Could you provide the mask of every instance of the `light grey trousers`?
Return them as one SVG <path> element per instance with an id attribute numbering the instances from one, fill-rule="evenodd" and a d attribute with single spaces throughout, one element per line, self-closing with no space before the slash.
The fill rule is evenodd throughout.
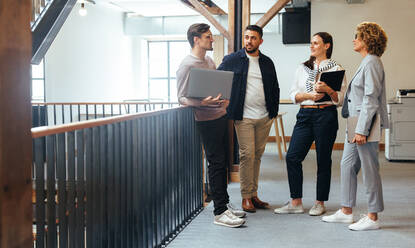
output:
<path id="1" fill-rule="evenodd" d="M 347 137 L 344 144 L 344 149 L 341 164 L 341 193 L 342 199 L 341 205 L 344 207 L 354 207 L 356 204 L 357 180 L 357 176 L 361 168 L 362 169 L 363 181 L 366 189 L 366 193 L 368 200 L 368 212 L 373 213 L 383 212 L 384 208 L 383 196 L 381 178 L 379 172 L 378 150 L 379 142 L 369 142 L 362 145 L 358 145 L 355 143 L 348 143 Z"/>

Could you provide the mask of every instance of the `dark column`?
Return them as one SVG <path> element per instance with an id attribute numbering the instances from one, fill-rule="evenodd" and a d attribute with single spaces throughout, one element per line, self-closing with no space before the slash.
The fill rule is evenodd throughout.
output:
<path id="1" fill-rule="evenodd" d="M 242 26 L 242 20 L 243 4 L 243 0 L 235 0 L 235 6 L 234 11 L 235 9 L 234 20 L 235 31 L 234 42 L 234 50 L 236 51 L 242 48 L 243 47 L 242 38 L 243 33 Z"/>

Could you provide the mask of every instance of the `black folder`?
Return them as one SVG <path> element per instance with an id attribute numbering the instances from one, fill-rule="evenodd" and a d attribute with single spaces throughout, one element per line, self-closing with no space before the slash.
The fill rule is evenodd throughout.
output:
<path id="1" fill-rule="evenodd" d="M 324 82 L 335 91 L 340 91 L 344 76 L 345 72 L 345 70 L 338 70 L 340 71 L 324 72 L 322 73 L 320 79 L 320 81 Z M 318 102 L 331 101 L 331 100 L 330 96 L 326 93 L 323 98 L 319 99 L 321 100 L 315 101 Z"/>

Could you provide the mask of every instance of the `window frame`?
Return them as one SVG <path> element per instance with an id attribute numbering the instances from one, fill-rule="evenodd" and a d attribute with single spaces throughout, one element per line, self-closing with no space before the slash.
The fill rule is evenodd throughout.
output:
<path id="1" fill-rule="evenodd" d="M 167 80 L 168 94 L 167 96 L 168 102 L 171 102 L 171 94 L 175 92 L 171 92 L 171 81 L 176 80 L 178 80 L 177 79 L 176 75 L 171 76 L 170 71 L 171 71 L 170 54 L 170 44 L 176 42 L 182 42 L 187 43 L 187 40 L 183 38 L 184 39 L 178 39 L 156 40 L 147 40 L 147 62 L 148 60 L 147 67 L 147 90 L 148 100 L 151 101 L 150 94 L 151 94 L 151 90 L 150 81 L 153 80 Z M 150 74 L 150 43 L 165 43 L 167 47 L 167 77 L 151 77 Z"/>
<path id="2" fill-rule="evenodd" d="M 46 79 L 45 74 L 45 58 L 43 58 L 40 63 L 42 63 L 42 65 L 43 77 L 33 77 L 33 64 L 31 64 L 31 102 L 40 103 L 44 103 L 45 101 L 45 95 L 46 91 L 45 86 Z M 34 90 L 33 89 L 34 84 L 32 83 L 36 80 L 37 81 L 42 81 L 43 83 L 43 98 L 32 98 L 34 97 L 33 94 Z"/>

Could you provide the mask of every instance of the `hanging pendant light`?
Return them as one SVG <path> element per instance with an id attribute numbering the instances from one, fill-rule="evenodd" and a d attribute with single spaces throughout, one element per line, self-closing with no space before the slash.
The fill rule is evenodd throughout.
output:
<path id="1" fill-rule="evenodd" d="M 78 15 L 85 16 L 88 14 L 86 7 L 85 8 L 85 3 L 95 4 L 97 3 L 93 0 L 79 0 L 79 2 L 81 5 L 81 6 L 78 12 L 80 14 Z"/>
<path id="2" fill-rule="evenodd" d="M 79 15 L 84 16 L 88 15 L 87 14 L 87 9 L 85 7 L 85 3 L 81 3 L 81 8 L 79 10 Z"/>

